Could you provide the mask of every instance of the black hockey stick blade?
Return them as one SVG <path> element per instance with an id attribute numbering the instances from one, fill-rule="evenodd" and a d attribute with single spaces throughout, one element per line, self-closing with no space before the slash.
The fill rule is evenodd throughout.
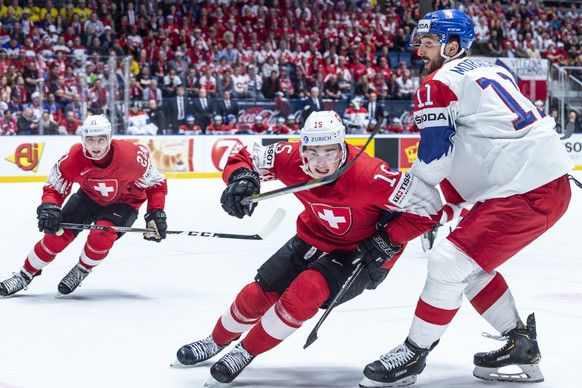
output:
<path id="1" fill-rule="evenodd" d="M 275 212 L 268 223 L 262 231 L 256 234 L 236 234 L 207 231 L 166 231 L 166 234 L 181 235 L 196 237 L 224 238 L 229 239 L 258 240 L 262 240 L 267 238 L 281 223 L 286 213 L 284 209 L 280 208 L 275 211 Z M 119 232 L 130 232 L 140 233 L 155 232 L 155 229 L 145 228 L 138 228 L 118 226 L 109 226 L 89 224 L 61 223 L 61 228 L 76 230 L 97 230 Z"/>
<path id="2" fill-rule="evenodd" d="M 322 178 L 316 178 L 293 185 L 266 192 L 257 194 L 243 198 L 241 202 L 242 205 L 247 205 L 280 196 L 295 193 L 301 191 L 307 190 L 335 182 L 344 172 L 350 168 L 364 151 L 378 132 L 382 124 L 383 120 L 380 120 L 367 140 L 356 156 L 349 162 L 332 174 Z"/>
<path id="3" fill-rule="evenodd" d="M 339 301 L 345 294 L 350 287 L 365 267 L 364 262 L 360 261 L 357 265 L 352 273 L 345 282 L 332 301 L 313 329 L 308 336 L 307 340 L 303 347 L 305 349 L 315 342 L 318 338 L 317 334 L 318 330 L 328 316 Z"/>

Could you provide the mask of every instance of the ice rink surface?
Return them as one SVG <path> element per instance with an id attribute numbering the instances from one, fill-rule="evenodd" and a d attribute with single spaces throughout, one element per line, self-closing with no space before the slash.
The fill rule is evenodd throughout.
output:
<path id="1" fill-rule="evenodd" d="M 218 318 L 229 306 L 239 290 L 253 279 L 257 267 L 294 234 L 296 216 L 301 208 L 292 195 L 261 202 L 252 217 L 239 220 L 229 216 L 220 209 L 219 198 L 224 185 L 219 179 L 192 180 L 170 180 L 166 211 L 170 229 L 245 233 L 259 233 L 279 206 L 287 210 L 287 215 L 280 227 L 264 241 L 246 241 L 196 237 L 170 236 L 160 244 L 144 241 L 140 234 L 127 234 L 116 244 L 107 258 L 70 297 L 55 299 L 57 284 L 75 263 L 87 236 L 86 231 L 33 281 L 28 290 L 0 301 L 0 388 L 112 388 L 123 387 L 156 388 L 201 387 L 208 379 L 210 362 L 196 368 L 176 369 L 168 367 L 180 345 L 208 336 Z M 306 351 L 302 347 L 321 312 L 275 349 L 256 358 L 231 386 L 236 387 L 279 388 L 292 387 L 334 388 L 357 387 L 364 366 L 405 339 L 425 277 L 427 254 L 423 252 L 419 240 L 414 240 L 381 286 L 335 309 L 319 330 L 319 339 Z M 582 355 L 582 191 L 572 185 L 573 197 L 568 212 L 555 227 L 500 268 L 511 288 L 523 321 L 530 312 L 535 312 L 542 355 L 541 367 L 547 381 L 534 387 L 566 388 L 579 386 L 579 369 Z M 440 343 L 429 356 L 426 368 L 414 387 L 516 387 L 516 384 L 483 382 L 472 377 L 472 359 L 475 352 L 493 350 L 504 344 L 481 336 L 482 331 L 498 334 L 465 302 Z M 36 228 L 36 208 L 40 200 L 42 184 L 37 183 L 0 184 L 1 236 L 0 276 L 3 280 L 20 268 L 28 252 L 41 237 Z M 144 227 L 142 212 L 134 227 Z M 263 185 L 263 191 L 278 187 L 271 183 Z M 446 227 L 440 230 L 438 241 L 446 236 Z M 575 174 L 582 181 L 582 171 Z"/>

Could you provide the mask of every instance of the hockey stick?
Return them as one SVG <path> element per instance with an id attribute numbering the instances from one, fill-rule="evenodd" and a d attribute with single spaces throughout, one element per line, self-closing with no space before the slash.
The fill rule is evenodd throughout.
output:
<path id="1" fill-rule="evenodd" d="M 264 240 L 280 225 L 286 213 L 284 209 L 280 208 L 275 211 L 275 212 L 271 219 L 265 227 L 260 233 L 250 235 L 242 234 L 235 234 L 215 232 L 205 231 L 166 231 L 166 234 L 183 235 L 195 237 L 207 237 L 232 239 L 255 240 Z M 138 228 L 118 226 L 109 226 L 89 224 L 61 223 L 61 228 L 76 230 L 95 230 L 119 232 L 131 232 L 140 233 L 155 232 L 155 229 L 145 228 Z"/>
<path id="2" fill-rule="evenodd" d="M 352 273 L 346 280 L 339 291 L 333 299 L 328 307 L 317 323 L 316 325 L 309 335 L 303 347 L 305 349 L 318 339 L 317 332 L 319 328 L 333 309 L 337 304 L 341 297 L 343 297 L 352 284 L 359 275 L 365 266 L 363 261 L 360 261 L 357 265 Z"/>
<path id="3" fill-rule="evenodd" d="M 303 348 L 305 349 L 318 339 L 317 332 L 319 328 L 323 323 L 332 310 L 338 303 L 365 267 L 364 261 L 360 261 L 350 276 L 346 280 L 336 295 L 330 303 L 328 307 L 317 323 L 316 325 L 309 335 Z M 379 230 L 384 228 L 387 224 L 401 215 L 401 213 L 383 210 L 376 224 L 376 229 Z"/>
<path id="4" fill-rule="evenodd" d="M 359 152 L 352 160 L 336 171 L 328 176 L 321 178 L 316 178 L 293 185 L 266 192 L 257 194 L 243 198 L 241 202 L 242 205 L 247 205 L 268 199 L 280 196 L 294 193 L 314 188 L 335 182 L 344 172 L 350 168 L 364 151 L 378 132 L 384 120 L 380 120 L 376 125 L 376 126 L 366 142 Z"/>

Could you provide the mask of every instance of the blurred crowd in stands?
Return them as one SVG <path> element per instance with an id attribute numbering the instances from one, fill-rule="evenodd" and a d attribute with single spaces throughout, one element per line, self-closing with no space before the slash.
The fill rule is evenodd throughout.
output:
<path id="1" fill-rule="evenodd" d="M 391 117 L 383 110 L 388 101 L 411 100 L 422 76 L 423 63 L 408 46 L 409 37 L 421 15 L 417 1 L 336 0 L 139 0 L 135 1 L 87 0 L 47 0 L 37 1 L 0 0 L 0 134 L 75 134 L 86 113 L 107 113 L 111 101 L 121 101 L 125 95 L 131 106 L 123 118 L 124 132 L 130 134 L 277 133 L 294 133 L 309 112 L 340 103 L 350 133 L 364 133 L 382 121 L 386 132 L 414 132 L 413 125 L 403 127 L 397 114 Z M 456 1 L 432 1 L 434 9 L 459 8 L 471 16 L 475 24 L 476 40 L 470 54 L 497 57 L 546 58 L 559 65 L 582 66 L 582 23 L 580 2 L 566 2 L 466 0 Z M 252 125 L 239 129 L 240 104 L 246 101 L 272 101 L 279 98 L 293 101 L 303 114 L 283 114 L 266 124 L 258 114 Z"/>

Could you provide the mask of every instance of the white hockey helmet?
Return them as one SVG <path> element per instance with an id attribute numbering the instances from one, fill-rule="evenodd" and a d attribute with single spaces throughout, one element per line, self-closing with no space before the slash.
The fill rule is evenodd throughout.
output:
<path id="1" fill-rule="evenodd" d="M 344 164 L 347 157 L 345 141 L 345 127 L 339 115 L 333 111 L 318 111 L 310 114 L 306 120 L 300 133 L 302 146 L 301 149 L 302 168 L 307 174 L 312 175 L 308 167 L 307 159 L 304 154 L 306 146 L 317 146 L 339 144 L 341 151 L 341 159 L 338 168 Z"/>
<path id="2" fill-rule="evenodd" d="M 96 160 L 101 159 L 107 154 L 110 148 L 111 142 L 111 124 L 105 115 L 101 114 L 102 115 L 91 115 L 86 118 L 83 122 L 81 132 L 82 142 L 85 154 L 88 158 Z M 107 147 L 105 151 L 100 157 L 96 158 L 91 157 L 87 150 L 87 146 L 86 142 L 88 137 L 102 136 L 105 135 L 107 139 Z"/>

